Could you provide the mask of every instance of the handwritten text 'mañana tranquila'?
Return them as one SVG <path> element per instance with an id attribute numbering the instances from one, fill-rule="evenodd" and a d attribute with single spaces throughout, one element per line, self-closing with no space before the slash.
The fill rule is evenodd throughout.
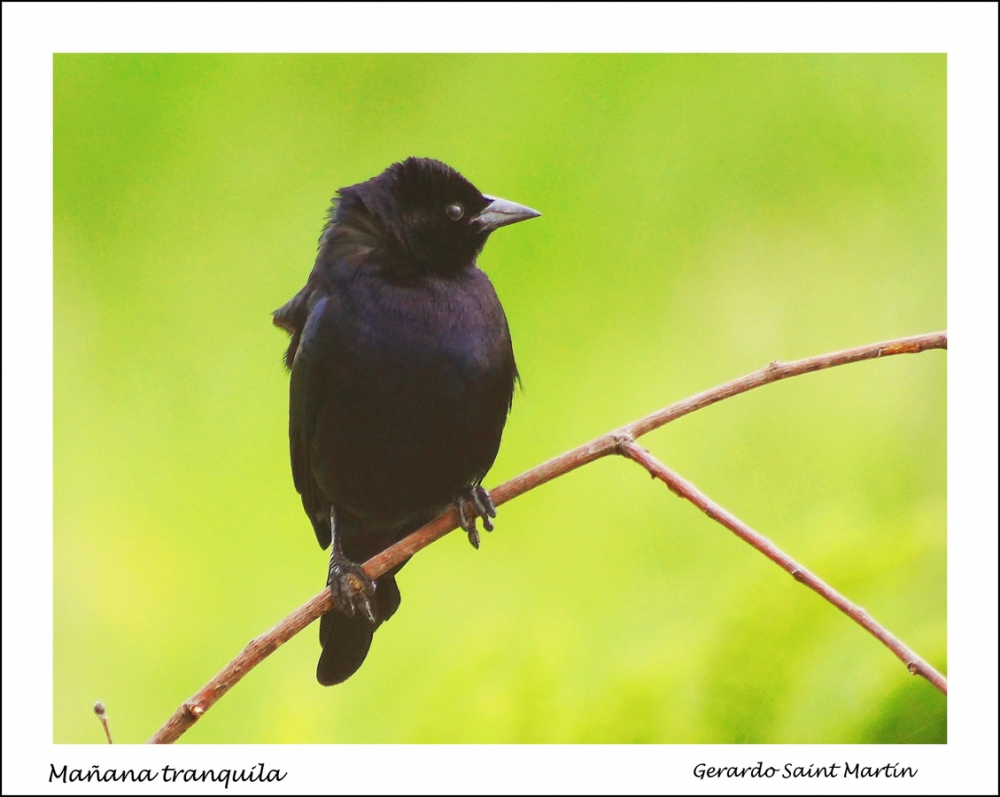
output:
<path id="1" fill-rule="evenodd" d="M 697 779 L 728 778 L 770 778 L 779 777 L 783 779 L 814 778 L 914 778 L 919 770 L 913 767 L 901 766 L 897 763 L 889 763 L 879 766 L 869 766 L 856 763 L 832 764 L 821 766 L 811 764 L 804 766 L 787 763 L 780 767 L 772 766 L 764 766 L 762 761 L 753 766 L 736 767 L 732 766 L 711 766 L 704 763 L 697 764 L 692 772 Z"/>
<path id="2" fill-rule="evenodd" d="M 65 783 L 80 782 L 134 782 L 138 783 L 159 781 L 167 783 L 184 782 L 205 782 L 222 783 L 226 789 L 231 783 L 254 782 L 267 783 L 284 780 L 288 773 L 277 769 L 266 770 L 262 762 L 248 769 L 187 769 L 165 766 L 160 769 L 124 769 L 104 768 L 94 765 L 89 769 L 70 769 L 65 764 L 58 770 L 54 764 L 50 764 L 49 782 L 58 781 Z"/>

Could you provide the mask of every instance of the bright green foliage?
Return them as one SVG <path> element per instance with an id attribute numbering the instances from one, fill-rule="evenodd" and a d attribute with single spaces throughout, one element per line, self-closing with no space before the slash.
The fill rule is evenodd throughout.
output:
<path id="1" fill-rule="evenodd" d="M 332 192 L 409 155 L 437 157 L 459 169 L 482 190 L 541 209 L 543 218 L 494 235 L 481 258 L 507 310 L 523 380 L 488 487 L 611 428 L 764 364 L 946 327 L 946 63 L 944 55 L 749 56 L 519 55 L 67 55 L 55 57 L 54 740 L 103 743 L 89 706 L 99 697 L 109 708 L 117 741 L 141 741 L 246 643 L 323 587 L 326 564 L 292 486 L 287 451 L 287 378 L 280 361 L 286 338 L 268 316 L 304 283 Z M 183 738 L 203 742 L 944 742 L 946 700 L 840 613 L 628 462 L 601 461 L 507 504 L 478 554 L 456 533 L 418 555 L 401 575 L 402 609 L 378 634 L 366 665 L 345 685 L 325 690 L 315 683 L 316 629 L 309 628 L 250 675 Z M 940 669 L 946 669 L 946 353 L 932 352 L 855 365 L 785 381 L 699 412 L 643 439 L 652 452 L 864 607 Z"/>

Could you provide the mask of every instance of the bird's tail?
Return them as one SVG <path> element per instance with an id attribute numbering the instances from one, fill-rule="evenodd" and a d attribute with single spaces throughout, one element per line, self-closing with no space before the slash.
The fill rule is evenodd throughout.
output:
<path id="1" fill-rule="evenodd" d="M 322 651 L 317 667 L 317 680 L 321 685 L 328 686 L 343 682 L 357 671 L 367 656 L 375 630 L 383 622 L 391 617 L 399 607 L 401 597 L 394 577 L 398 567 L 376 580 L 376 589 L 372 601 L 376 621 L 373 625 L 361 611 L 350 617 L 335 609 L 320 618 L 320 640 Z"/>

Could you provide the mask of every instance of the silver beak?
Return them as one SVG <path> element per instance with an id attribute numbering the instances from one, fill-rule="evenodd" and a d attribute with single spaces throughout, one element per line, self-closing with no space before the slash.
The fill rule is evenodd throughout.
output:
<path id="1" fill-rule="evenodd" d="M 541 213 L 529 207 L 503 199 L 483 194 L 484 198 L 491 202 L 477 215 L 471 219 L 470 223 L 479 227 L 482 231 L 489 232 L 514 223 L 532 218 L 539 217 Z"/>

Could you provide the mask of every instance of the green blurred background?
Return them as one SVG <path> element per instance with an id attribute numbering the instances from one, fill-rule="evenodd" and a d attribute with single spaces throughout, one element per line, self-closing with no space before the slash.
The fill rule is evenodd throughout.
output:
<path id="1" fill-rule="evenodd" d="M 268 316 L 305 282 L 331 195 L 410 155 L 436 157 L 459 169 L 482 190 L 536 207 L 544 217 L 494 235 L 480 259 L 505 305 L 523 378 L 488 487 L 638 416 L 768 363 L 946 327 L 946 61 L 944 55 L 56 55 L 55 59 L 54 242 L 54 741 L 104 742 L 90 705 L 106 702 L 118 742 L 140 742 L 247 643 L 323 587 L 327 566 L 292 485 L 287 450 L 287 376 L 280 363 L 286 340 Z M 402 610 L 378 632 L 366 665 L 345 685 L 323 690 L 313 679 L 319 644 L 312 626 L 265 661 L 182 739 L 187 742 L 656 742 L 719 743 L 945 742 L 947 701 L 857 626 L 631 463 L 609 458 L 508 503 L 478 554 L 456 533 L 418 555 L 401 574 Z M 933 352 L 856 365 L 789 380 L 703 410 L 643 439 L 652 452 L 869 611 L 937 667 L 946 670 L 945 353 Z"/>

